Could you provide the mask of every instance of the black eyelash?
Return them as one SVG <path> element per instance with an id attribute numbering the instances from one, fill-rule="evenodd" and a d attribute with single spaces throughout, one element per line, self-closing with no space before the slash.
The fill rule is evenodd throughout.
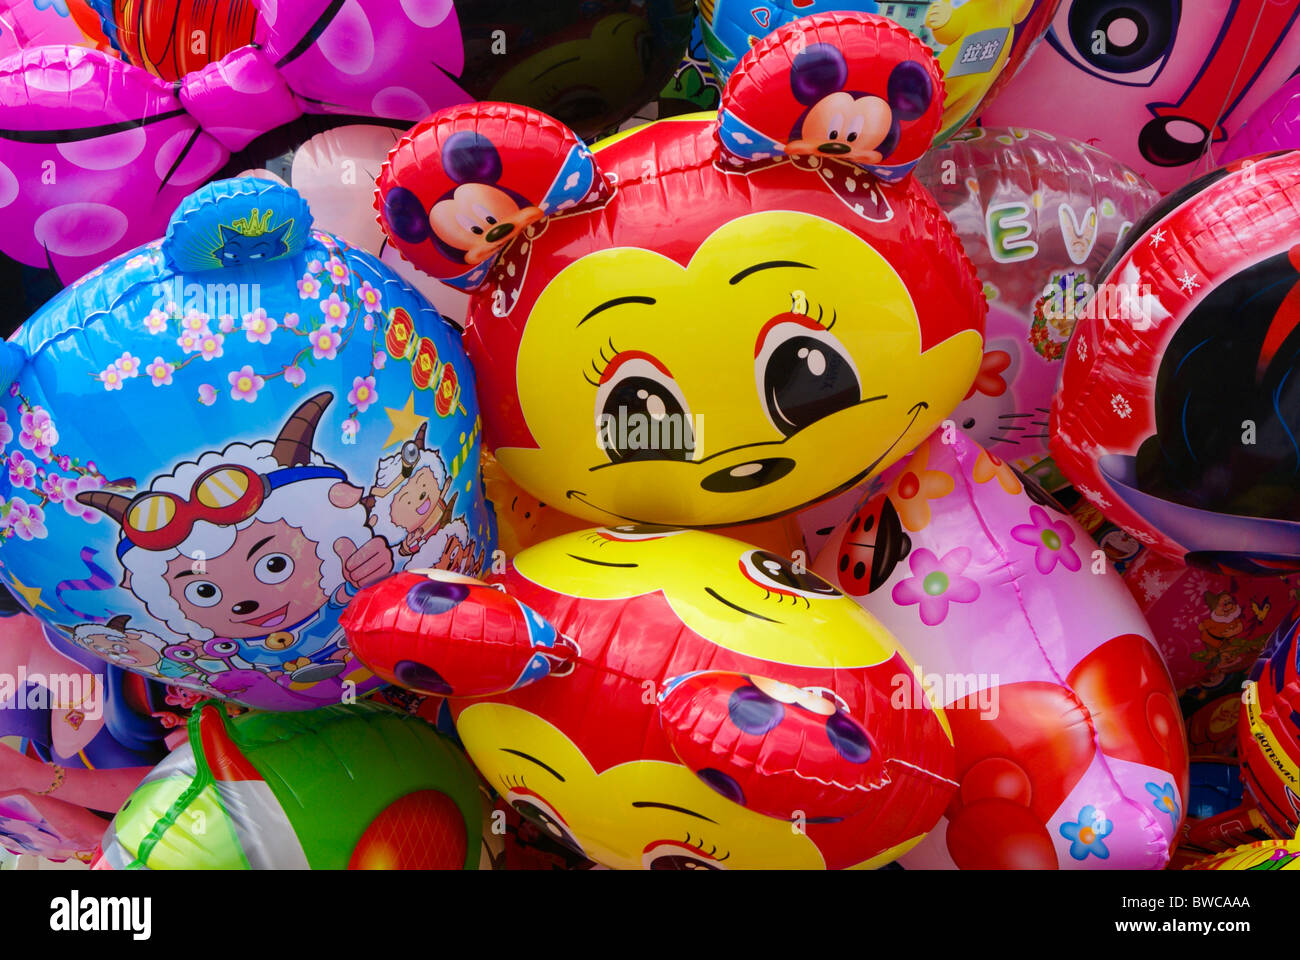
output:
<path id="1" fill-rule="evenodd" d="M 604 364 L 600 366 L 595 358 L 590 361 L 590 365 L 597 378 L 594 382 L 588 375 L 586 369 L 583 370 L 583 377 L 592 387 L 599 387 L 601 379 L 612 361 L 622 352 L 615 346 L 611 338 L 606 341 L 611 352 L 609 357 L 605 357 L 605 348 L 603 344 L 599 349 L 599 358 Z"/>

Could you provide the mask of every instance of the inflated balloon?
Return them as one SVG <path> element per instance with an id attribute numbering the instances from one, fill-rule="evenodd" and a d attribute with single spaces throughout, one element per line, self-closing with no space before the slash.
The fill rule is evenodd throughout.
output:
<path id="1" fill-rule="evenodd" d="M 100 813 L 111 815 L 150 768 L 169 753 L 169 743 L 192 703 L 183 691 L 151 682 L 54 635 L 47 637 L 39 620 L 24 614 L 0 621 L 0 739 L 11 745 L 0 745 L 0 845 L 12 851 L 63 860 L 75 857 L 88 860 L 108 822 Z M 101 642 L 106 652 L 121 640 L 123 653 L 113 653 L 113 660 L 126 659 L 130 638 L 123 638 L 115 626 L 104 625 L 83 638 L 88 642 Z"/>
<path id="2" fill-rule="evenodd" d="M 1243 781 L 1250 799 L 1270 824 L 1275 838 L 1290 838 L 1300 829 L 1300 643 L 1300 619 L 1294 619 L 1278 629 L 1254 667 L 1242 695 L 1238 745 Z"/>
<path id="3" fill-rule="evenodd" d="M 490 585 L 436 571 L 400 574 L 362 592 L 344 619 L 355 654 L 382 677 L 405 687 L 448 697 L 470 758 L 516 809 L 594 861 L 611 867 L 655 869 L 838 868 L 884 864 L 914 845 L 933 824 L 951 795 L 951 743 L 942 714 L 932 704 L 891 634 L 830 585 L 776 555 L 712 533 L 628 525 L 568 534 L 525 550 Z"/>
<path id="4" fill-rule="evenodd" d="M 929 51 L 906 30 L 877 16 L 823 13 L 776 32 L 759 43 L 731 78 L 718 119 L 696 116 L 651 124 L 588 149 L 574 133 L 541 113 L 500 103 L 443 110 L 416 127 L 394 150 L 379 178 L 376 204 L 392 244 L 423 271 L 474 293 L 466 342 L 484 388 L 486 443 L 510 476 L 538 499 L 590 520 L 659 522 L 690 526 L 735 524 L 779 515 L 852 486 L 903 454 L 954 407 L 970 386 L 979 363 L 984 304 L 973 270 L 942 211 L 907 171 L 927 148 L 938 121 L 939 72 Z M 835 110 L 852 112 L 845 140 L 828 140 Z"/>
<path id="5" fill-rule="evenodd" d="M 479 865 L 484 811 L 476 774 L 462 755 L 423 721 L 371 703 L 327 707 L 310 715 L 255 712 L 231 719 L 215 704 L 204 704 L 189 720 L 189 739 L 149 774 L 118 813 L 104 837 L 97 869 L 475 869 Z"/>
<path id="6" fill-rule="evenodd" d="M 1226 164 L 1255 154 L 1272 152 L 1300 147 L 1300 77 L 1292 77 L 1249 116 L 1227 141 L 1219 155 L 1219 162 Z"/>
<path id="7" fill-rule="evenodd" d="M 915 172 L 948 214 L 977 270 L 989 302 L 983 361 L 971 393 L 951 416 L 959 426 L 988 449 L 1026 471 L 1048 455 L 1047 424 L 1050 403 L 1073 321 L 1069 307 L 1075 299 L 1085 299 L 1110 251 L 1158 198 L 1158 193 L 1134 172 L 1088 144 L 1032 130 L 987 127 L 970 129 L 924 157 Z"/>
<path id="8" fill-rule="evenodd" d="M 257 0 L 85 0 L 86 4 L 99 14 L 101 31 L 120 58 L 168 81 L 175 81 L 255 41 L 259 12 Z"/>
<path id="9" fill-rule="evenodd" d="M 416 121 L 433 109 L 474 99 L 502 86 L 466 63 L 525 70 L 529 78 L 551 66 L 558 72 L 535 85 L 540 101 L 559 109 L 568 103 L 580 120 L 620 119 L 659 89 L 685 45 L 687 19 L 681 16 L 679 39 L 664 23 L 665 13 L 630 15 L 634 0 L 595 5 L 600 16 L 556 21 L 577 2 L 562 5 L 468 0 L 454 7 L 445 0 L 295 0 L 225 0 L 218 5 L 191 0 L 142 5 L 142 0 L 95 0 L 109 16 L 114 52 L 59 45 L 33 47 L 0 61 L 0 202 L 10 227 L 0 235 L 0 250 L 26 264 L 55 267 L 66 281 L 161 233 L 175 205 L 254 139 L 306 113 Z M 172 9 L 176 24 L 205 22 L 223 6 L 232 19 L 221 19 L 202 56 L 162 54 L 177 47 L 166 11 Z M 240 44 L 203 67 L 210 54 Z M 621 89 L 634 76 L 645 89 Z M 610 65 L 625 58 L 642 69 Z M 591 86 L 595 75 L 605 77 L 605 86 Z M 573 88 L 585 99 L 565 100 Z M 595 30 L 569 40 L 570 31 Z M 256 15 L 248 40 L 248 17 Z M 203 68 L 167 78 L 199 64 Z"/>
<path id="10" fill-rule="evenodd" d="M 1185 868 L 1195 870 L 1300 870 L 1300 839 L 1261 841 L 1244 845 L 1202 860 Z"/>
<path id="11" fill-rule="evenodd" d="M 293 190 L 250 177 L 207 185 L 178 208 L 164 239 L 119 258 L 56 297 L 5 346 L 0 431 L 7 459 L 0 486 L 5 501 L 0 546 L 4 580 L 30 611 L 75 640 L 111 625 L 130 656 L 116 661 L 136 672 L 266 709 L 304 709 L 337 702 L 344 691 L 379 684 L 348 654 L 337 616 L 358 588 L 412 564 L 479 572 L 494 541 L 477 474 L 479 438 L 474 379 L 456 334 L 423 299 L 374 258 L 312 228 L 311 212 Z M 108 640 L 81 645 L 102 656 L 118 648 Z"/>
<path id="12" fill-rule="evenodd" d="M 701 28 L 702 20 L 695 18 L 686 54 L 657 98 L 658 116 L 663 117 L 694 111 L 716 111 L 720 105 L 722 82 L 715 74 L 710 63 Z"/>
<path id="13" fill-rule="evenodd" d="M 69 44 L 109 50 L 110 44 L 102 29 L 102 24 L 90 0 L 0 0 L 0 58 L 29 47 L 48 45 Z"/>
<path id="14" fill-rule="evenodd" d="M 1081 310 L 1053 406 L 1051 448 L 1058 467 L 1107 517 L 1159 552 L 1197 566 L 1260 574 L 1300 569 L 1300 490 L 1294 480 L 1300 464 L 1300 386 L 1291 375 L 1300 349 L 1297 300 L 1300 296 L 1300 154 L 1282 154 L 1215 171 L 1162 202 L 1133 229 L 1107 265 L 1100 293 Z"/>
<path id="15" fill-rule="evenodd" d="M 1188 749 L 1174 688 L 1139 611 L 1113 571 L 1096 572 L 1093 543 L 1067 513 L 1006 463 L 961 434 L 940 431 L 881 478 L 885 488 L 842 524 L 813 566 L 910 645 L 925 684 L 942 704 L 953 731 L 959 789 L 938 826 L 903 863 L 921 868 L 1162 868 L 1178 830 L 1188 798 Z"/>
<path id="16" fill-rule="evenodd" d="M 879 2 L 875 0 L 697 0 L 705 44 L 717 76 L 725 80 L 737 66 L 741 57 L 762 37 L 791 21 L 823 11 L 840 10 L 882 14 L 905 26 L 933 48 L 943 73 L 946 96 L 943 106 L 943 118 L 937 142 L 942 142 L 978 115 L 983 104 L 1015 74 L 1050 22 L 1059 0 L 924 0 L 920 2 Z"/>
<path id="17" fill-rule="evenodd" d="M 1063 0 L 1043 43 L 1011 83 L 981 115 L 982 122 L 995 125 L 1023 125 L 1085 140 L 1138 171 L 1161 191 L 1170 191 L 1215 165 L 1212 155 L 1257 107 L 1300 68 L 1300 0 L 1197 0 L 1196 4 L 1174 0 Z"/>

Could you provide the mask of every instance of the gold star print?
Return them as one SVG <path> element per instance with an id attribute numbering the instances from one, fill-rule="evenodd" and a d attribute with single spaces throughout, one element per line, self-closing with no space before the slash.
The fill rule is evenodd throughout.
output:
<path id="1" fill-rule="evenodd" d="M 42 607 L 53 612 L 53 608 L 44 602 L 41 598 L 41 587 L 28 587 L 16 578 L 11 572 L 10 577 L 12 589 L 26 601 L 28 608 L 34 611 Z"/>
<path id="2" fill-rule="evenodd" d="M 386 442 L 384 448 L 397 444 L 412 436 L 423 422 L 427 422 L 428 417 L 417 415 L 414 410 L 414 392 L 412 391 L 402 409 L 384 408 L 392 424 L 392 429 Z"/>

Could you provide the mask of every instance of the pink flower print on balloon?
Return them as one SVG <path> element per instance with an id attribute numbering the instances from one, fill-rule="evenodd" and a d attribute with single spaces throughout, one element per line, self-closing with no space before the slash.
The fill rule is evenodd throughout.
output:
<path id="1" fill-rule="evenodd" d="M 168 321 L 168 314 L 162 310 L 155 308 L 145 317 L 144 324 L 150 334 L 159 334 L 163 332 L 167 329 Z"/>
<path id="2" fill-rule="evenodd" d="M 45 460 L 50 457 L 50 449 L 58 442 L 58 433 L 47 411 L 39 406 L 33 406 L 22 414 L 21 423 L 20 442 L 23 447 L 32 451 L 38 459 Z"/>
<path id="3" fill-rule="evenodd" d="M 219 317 L 218 326 L 220 334 L 229 334 L 233 332 L 235 324 L 235 319 L 233 315 L 229 314 L 224 314 Z"/>
<path id="4" fill-rule="evenodd" d="M 295 386 L 300 386 L 305 382 L 306 376 L 305 372 L 301 367 L 295 366 L 285 367 L 284 376 L 285 381 Z"/>
<path id="5" fill-rule="evenodd" d="M 13 486 L 30 489 L 34 488 L 36 467 L 32 461 L 28 460 L 18 451 L 11 451 L 7 462 L 10 481 Z"/>
<path id="6" fill-rule="evenodd" d="M 200 311 L 189 310 L 181 320 L 181 330 L 195 334 L 198 338 L 207 333 L 210 316 Z"/>
<path id="7" fill-rule="evenodd" d="M 347 286 L 350 281 L 348 266 L 341 259 L 336 256 L 332 256 L 329 260 L 326 266 L 328 272 L 331 279 L 336 286 Z"/>
<path id="8" fill-rule="evenodd" d="M 357 295 L 362 305 L 368 314 L 382 310 L 382 303 L 380 291 L 367 281 L 364 281 L 357 291 Z"/>
<path id="9" fill-rule="evenodd" d="M 3 450 L 6 445 L 12 441 L 14 435 L 12 428 L 7 421 L 7 412 L 2 408 L 0 408 L 0 450 Z"/>
<path id="10" fill-rule="evenodd" d="M 223 348 L 224 336 L 220 334 L 213 334 L 209 333 L 200 340 L 199 347 L 200 352 L 204 361 L 210 361 L 214 359 L 219 358 L 223 355 Z"/>
<path id="11" fill-rule="evenodd" d="M 320 281 L 309 273 L 307 273 L 299 280 L 297 284 L 300 299 L 319 299 L 321 288 Z"/>
<path id="12" fill-rule="evenodd" d="M 314 331 L 309 334 L 309 341 L 312 345 L 314 359 L 335 359 L 337 349 L 341 342 L 341 337 L 331 326 L 326 326 Z"/>
<path id="13" fill-rule="evenodd" d="M 145 371 L 151 378 L 154 386 L 171 385 L 175 366 L 165 361 L 161 356 L 157 356 L 151 363 L 147 365 Z"/>
<path id="14" fill-rule="evenodd" d="M 320 308 L 324 316 L 326 325 L 337 326 L 342 326 L 345 322 L 350 311 L 350 306 L 335 292 L 328 298 L 320 302 Z"/>
<path id="15" fill-rule="evenodd" d="M 199 349 L 200 337 L 192 331 L 184 331 L 177 339 L 177 343 L 187 355 L 194 352 Z"/>
<path id="16" fill-rule="evenodd" d="M 42 485 L 42 490 L 50 501 L 54 503 L 60 503 L 64 496 L 64 479 L 60 474 L 50 473 L 46 477 Z"/>
<path id="17" fill-rule="evenodd" d="M 375 353 L 373 360 L 373 368 L 376 370 L 380 370 L 384 369 L 386 363 L 387 355 L 385 351 L 379 351 Z"/>
<path id="18" fill-rule="evenodd" d="M 318 259 L 311 259 L 307 265 L 307 276 L 314 276 L 318 275 L 324 271 L 324 264 Z"/>
<path id="19" fill-rule="evenodd" d="M 268 316 L 264 308 L 258 308 L 247 315 L 243 318 L 242 328 L 249 343 L 269 344 L 272 334 L 278 327 L 277 322 Z"/>
<path id="20" fill-rule="evenodd" d="M 201 403 L 209 406 L 213 404 L 218 396 L 215 387 L 205 383 L 198 386 L 198 396 Z"/>
<path id="21" fill-rule="evenodd" d="M 123 378 L 122 373 L 115 363 L 100 373 L 99 378 L 107 391 L 120 390 L 122 387 Z"/>
<path id="22" fill-rule="evenodd" d="M 361 377 L 354 377 L 352 388 L 347 396 L 348 403 L 355 406 L 360 413 L 364 413 L 378 397 L 373 376 Z"/>
<path id="23" fill-rule="evenodd" d="M 228 380 L 231 386 L 231 395 L 233 399 L 254 402 L 265 381 L 262 377 L 257 375 L 249 365 L 245 365 L 239 370 L 228 374 Z"/>
<path id="24" fill-rule="evenodd" d="M 44 522 L 44 513 L 41 507 L 15 498 L 10 501 L 8 514 L 5 518 L 5 524 L 18 538 L 26 541 L 46 538 L 47 532 Z"/>
<path id="25" fill-rule="evenodd" d="M 1066 520 L 1053 521 L 1045 509 L 1036 505 L 1030 509 L 1031 524 L 1016 525 L 1011 532 L 1014 540 L 1035 548 L 1035 566 L 1040 573 L 1047 574 L 1054 570 L 1058 563 L 1071 571 L 1078 571 L 1082 562 L 1071 545 L 1076 535 Z"/>
<path id="26" fill-rule="evenodd" d="M 912 576 L 896 584 L 892 591 L 893 601 L 902 606 L 918 604 L 921 621 L 928 626 L 935 626 L 943 622 L 948 613 L 950 603 L 971 603 L 979 597 L 980 589 L 976 581 L 961 574 L 971 561 L 970 548 L 959 547 L 950 551 L 940 559 L 930 549 L 922 548 L 913 551 L 909 560 Z"/>
<path id="27" fill-rule="evenodd" d="M 100 489 L 103 484 L 103 479 L 95 474 L 78 477 L 68 477 L 64 479 L 62 505 L 65 512 L 74 518 L 83 520 L 89 523 L 96 523 L 101 515 L 99 511 L 81 504 L 76 499 L 77 494 Z"/>
<path id="28" fill-rule="evenodd" d="M 123 378 L 136 378 L 139 374 L 140 363 L 139 359 L 128 352 L 124 352 L 115 364 Z"/>
<path id="29" fill-rule="evenodd" d="M 299 315 L 296 313 L 288 313 L 283 319 L 283 325 L 289 329 L 296 329 L 300 321 Z"/>

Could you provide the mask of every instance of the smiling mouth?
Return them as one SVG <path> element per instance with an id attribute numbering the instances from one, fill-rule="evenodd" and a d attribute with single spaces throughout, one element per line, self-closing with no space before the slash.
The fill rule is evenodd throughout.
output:
<path id="1" fill-rule="evenodd" d="M 927 401 L 919 401 L 908 410 L 912 417 L 902 432 L 873 462 L 857 474 L 828 492 L 785 510 L 778 512 L 748 519 L 706 524 L 690 524 L 695 529 L 714 529 L 763 522 L 801 510 L 811 505 L 831 498 L 855 486 L 876 470 L 886 457 L 898 446 L 913 427 L 921 412 L 930 408 Z M 627 522 L 635 524 L 656 524 L 662 522 L 641 519 L 617 513 L 587 500 L 585 492 L 577 489 L 568 489 L 565 495 L 566 499 L 573 499 L 593 509 Z M 786 440 L 770 444 L 755 444 L 732 448 L 732 450 L 740 449 L 744 446 L 769 446 L 780 447 Z M 728 451 L 723 451 L 695 463 L 704 463 Z M 616 466 L 616 463 L 601 466 Z"/>
<path id="2" fill-rule="evenodd" d="M 723 597 L 717 592 L 710 587 L 705 587 L 705 592 L 720 603 L 732 609 L 745 614 L 756 619 L 777 624 L 781 622 L 747 609 Z"/>
<path id="3" fill-rule="evenodd" d="M 432 501 L 426 500 L 422 502 L 420 506 L 416 508 L 416 514 L 422 517 L 428 514 L 428 513 L 432 507 Z"/>
<path id="4" fill-rule="evenodd" d="M 288 604 L 286 604 L 279 609 L 261 617 L 248 619 L 237 622 L 259 627 L 268 627 L 273 628 L 281 625 L 287 616 L 288 608 Z"/>

